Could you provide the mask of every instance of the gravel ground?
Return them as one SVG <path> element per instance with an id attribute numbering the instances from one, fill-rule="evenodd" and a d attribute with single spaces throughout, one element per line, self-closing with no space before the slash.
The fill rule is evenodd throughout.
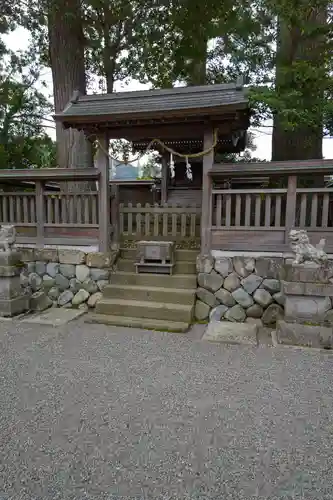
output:
<path id="1" fill-rule="evenodd" d="M 73 323 L 64 328 L 50 328 L 2 322 L 0 326 L 0 499 L 26 500 L 147 499 L 322 499 L 333 499 L 332 459 L 333 405 L 333 358 L 330 352 L 263 347 L 255 348 L 205 343 L 190 336 L 146 332 Z"/>

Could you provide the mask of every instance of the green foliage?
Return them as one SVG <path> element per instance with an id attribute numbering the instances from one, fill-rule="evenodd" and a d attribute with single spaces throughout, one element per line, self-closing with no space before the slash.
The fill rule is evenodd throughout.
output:
<path id="1" fill-rule="evenodd" d="M 34 88 L 40 76 L 40 69 L 38 64 L 34 62 L 35 57 L 32 50 L 23 53 L 15 54 L 8 51 L 3 56 L 0 66 L 0 168 L 46 167 L 48 162 L 55 163 L 55 149 L 51 139 L 45 133 L 45 121 L 52 108 L 49 102 L 42 93 Z"/>

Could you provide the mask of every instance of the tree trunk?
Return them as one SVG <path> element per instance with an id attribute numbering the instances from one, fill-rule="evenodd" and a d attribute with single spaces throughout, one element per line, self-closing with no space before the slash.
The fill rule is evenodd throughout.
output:
<path id="1" fill-rule="evenodd" d="M 278 25 L 278 33 L 276 63 L 276 92 L 280 99 L 287 102 L 290 89 L 300 92 L 299 102 L 295 104 L 291 103 L 291 107 L 298 106 L 301 113 L 305 109 L 311 111 L 311 123 L 301 123 L 295 126 L 292 130 L 286 126 L 283 115 L 283 110 L 279 110 L 274 114 L 272 145 L 272 161 L 318 159 L 322 159 L 323 115 L 323 89 L 320 81 L 325 65 L 325 55 L 323 49 L 322 39 L 317 36 L 306 37 L 299 26 L 293 23 L 292 19 L 280 19 Z M 307 20 L 318 26 L 326 21 L 326 11 L 312 9 L 310 16 Z M 301 69 L 297 79 L 297 66 L 302 62 L 307 69 L 311 68 L 318 77 L 316 82 L 314 78 L 306 79 L 305 71 L 303 79 Z"/>
<path id="2" fill-rule="evenodd" d="M 49 52 L 52 70 L 55 111 L 60 113 L 68 103 L 76 90 L 86 94 L 86 85 L 84 51 L 84 38 L 82 26 L 80 0 L 48 0 L 48 20 Z M 60 168 L 90 168 L 93 164 L 91 143 L 83 133 L 74 129 L 64 130 L 61 125 L 57 123 L 56 130 L 58 164 Z M 82 191 L 88 186 L 81 182 L 74 188 Z M 72 191 L 75 183 L 71 183 Z"/>

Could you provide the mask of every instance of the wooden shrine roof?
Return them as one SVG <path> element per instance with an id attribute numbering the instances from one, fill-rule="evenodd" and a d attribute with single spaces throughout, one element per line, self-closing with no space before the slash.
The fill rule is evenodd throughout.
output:
<path id="1" fill-rule="evenodd" d="M 234 119 L 235 111 L 248 111 L 248 101 L 246 92 L 241 84 L 238 83 L 201 86 L 181 87 L 175 88 L 125 92 L 119 92 L 111 94 L 80 95 L 76 93 L 63 111 L 54 115 L 55 120 L 61 122 L 65 127 L 84 128 L 88 125 L 95 125 L 99 131 L 104 123 L 104 129 L 124 128 L 153 125 L 155 127 L 162 126 L 168 123 L 183 124 L 186 119 L 204 119 L 216 117 L 219 122 L 219 116 L 224 116 L 230 120 Z"/>

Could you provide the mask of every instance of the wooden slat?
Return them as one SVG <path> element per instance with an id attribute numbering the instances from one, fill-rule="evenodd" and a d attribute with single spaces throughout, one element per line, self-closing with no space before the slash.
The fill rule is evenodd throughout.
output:
<path id="1" fill-rule="evenodd" d="M 300 211 L 300 227 L 304 227 L 306 223 L 306 219 L 307 201 L 307 196 L 306 194 L 302 194 L 301 196 Z"/>
<path id="2" fill-rule="evenodd" d="M 76 214 L 77 219 L 77 223 L 79 224 L 83 223 L 82 210 L 82 195 L 78 195 L 80 196 L 77 196 Z"/>
<path id="3" fill-rule="evenodd" d="M 133 218 L 132 211 L 131 211 L 127 213 L 129 214 L 128 215 L 127 222 L 128 222 L 127 229 L 128 234 L 133 234 Z M 132 208 L 132 204 L 130 202 L 128 205 L 129 209 Z M 141 208 L 141 205 L 139 203 L 137 206 L 137 209 L 139 205 Z"/>
<path id="4" fill-rule="evenodd" d="M 153 213 L 154 217 L 154 228 L 153 233 L 156 238 L 159 234 L 159 225 L 160 215 L 156 211 Z M 159 205 L 155 204 L 154 206 L 155 208 Z"/>
<path id="5" fill-rule="evenodd" d="M 318 205 L 318 196 L 315 192 L 312 196 L 311 213 L 311 227 L 317 227 L 317 223 Z"/>
<path id="6" fill-rule="evenodd" d="M 288 180 L 288 187 L 286 207 L 286 213 L 285 236 L 285 244 L 289 244 L 289 234 L 290 230 L 294 227 L 295 223 L 296 211 L 296 199 L 297 179 L 297 175 L 289 175 Z"/>
<path id="7" fill-rule="evenodd" d="M 265 197 L 265 225 L 266 227 L 270 227 L 271 225 L 271 196 L 270 194 L 266 194 Z"/>
<path id="8" fill-rule="evenodd" d="M 53 216 L 52 204 L 52 200 L 51 197 L 47 197 L 47 211 L 46 216 L 45 218 L 46 222 L 51 223 L 54 221 Z"/>
<path id="9" fill-rule="evenodd" d="M 321 225 L 323 228 L 327 228 L 328 226 L 328 219 L 329 207 L 330 195 L 327 193 L 325 193 L 323 197 L 323 201 L 322 216 Z"/>
<path id="10" fill-rule="evenodd" d="M 245 226 L 250 226 L 250 224 L 251 218 L 250 220 L 251 214 L 251 195 L 247 194 L 246 197 L 245 217 Z"/>
<path id="11" fill-rule="evenodd" d="M 168 237 L 168 212 L 165 211 L 163 214 L 163 222 L 162 235 L 166 237 L 167 235 Z M 166 207 L 167 209 L 167 205 L 163 205 L 165 209 Z"/>
<path id="12" fill-rule="evenodd" d="M 226 227 L 230 227 L 231 225 L 231 195 L 226 195 L 226 214 L 225 218 L 226 222 L 225 223 Z"/>
<path id="13" fill-rule="evenodd" d="M 255 225 L 256 227 L 260 227 L 261 208 L 261 195 L 256 195 L 255 202 Z"/>
<path id="14" fill-rule="evenodd" d="M 137 212 L 135 218 L 135 232 L 133 229 L 132 233 L 140 236 L 143 234 L 146 234 L 147 228 L 145 227 L 143 231 L 142 225 L 143 221 L 141 212 Z M 141 204 L 137 204 L 137 207 L 140 208 Z"/>
<path id="15" fill-rule="evenodd" d="M 254 195 L 259 194 L 283 194 L 287 193 L 287 189 L 269 189 L 263 188 L 265 189 L 214 189 L 212 190 L 212 194 L 217 195 L 222 194 L 220 195 L 225 195 L 229 194 L 231 195 L 235 195 L 239 194 L 240 195 L 250 194 Z"/>
<path id="16" fill-rule="evenodd" d="M 151 233 L 150 226 L 151 214 L 152 213 L 147 211 L 145 215 L 145 235 L 149 236 Z M 150 207 L 149 203 L 146 203 L 145 207 L 147 208 L 151 208 Z"/>
<path id="17" fill-rule="evenodd" d="M 185 238 L 186 236 L 186 232 L 187 214 L 182 213 L 180 217 L 181 217 L 181 236 Z"/>
<path id="18" fill-rule="evenodd" d="M 280 227 L 281 225 L 281 207 L 282 197 L 281 195 L 277 195 L 276 197 L 275 214 L 275 227 Z"/>
<path id="19" fill-rule="evenodd" d="M 9 196 L 9 222 L 14 223 L 15 223 L 14 206 L 15 201 L 15 197 L 13 196 Z"/>
<path id="20" fill-rule="evenodd" d="M 172 236 L 175 237 L 177 236 L 177 213 L 173 212 L 171 217 L 172 221 L 172 225 L 171 232 Z M 176 205 L 175 208 L 177 208 Z"/>
<path id="21" fill-rule="evenodd" d="M 192 213 L 190 216 L 190 238 L 195 238 L 196 234 L 196 215 Z"/>
<path id="22" fill-rule="evenodd" d="M 23 222 L 22 212 L 22 208 L 21 204 L 23 200 L 24 197 L 16 197 L 16 218 L 17 222 Z"/>
<path id="23" fill-rule="evenodd" d="M 241 203 L 242 199 L 240 194 L 238 194 L 236 195 L 236 199 L 235 218 L 235 224 L 236 226 L 240 226 L 241 222 Z"/>
<path id="24" fill-rule="evenodd" d="M 29 211 L 28 196 L 24 196 L 23 199 L 23 220 L 25 223 L 29 222 Z"/>
<path id="25" fill-rule="evenodd" d="M 98 196 L 96 195 L 92 197 L 92 217 L 91 222 L 94 224 L 98 223 L 99 219 L 98 215 L 97 217 L 98 211 L 97 209 L 98 205 Z"/>
<path id="26" fill-rule="evenodd" d="M 89 223 L 90 218 L 89 215 L 89 199 L 88 197 L 84 197 L 84 221 L 85 223 Z M 92 198 L 92 203 L 94 200 L 94 198 Z"/>
<path id="27" fill-rule="evenodd" d="M 222 196 L 221 194 L 217 194 L 216 197 L 216 225 L 218 226 L 222 226 Z"/>
<path id="28" fill-rule="evenodd" d="M 122 210 L 123 206 L 123 204 L 120 204 L 119 209 L 119 228 L 120 234 L 123 234 L 124 232 L 124 214 Z"/>

